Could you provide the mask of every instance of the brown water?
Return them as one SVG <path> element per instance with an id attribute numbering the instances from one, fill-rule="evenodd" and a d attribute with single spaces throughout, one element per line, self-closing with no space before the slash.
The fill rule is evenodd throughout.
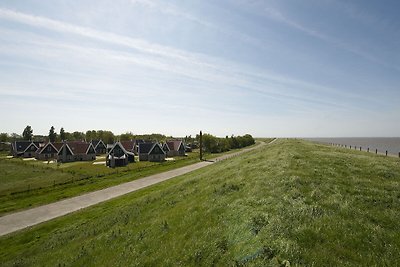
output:
<path id="1" fill-rule="evenodd" d="M 375 153 L 376 149 L 378 150 L 378 153 L 386 153 L 388 150 L 388 154 L 395 155 L 399 155 L 400 149 L 400 137 L 386 138 L 377 137 L 369 138 L 361 138 L 354 137 L 350 138 L 304 138 L 304 139 L 317 142 L 328 144 L 346 145 L 348 147 L 352 147 L 353 150 L 356 146 L 358 151 L 361 147 L 364 152 L 369 148 L 371 152 Z"/>

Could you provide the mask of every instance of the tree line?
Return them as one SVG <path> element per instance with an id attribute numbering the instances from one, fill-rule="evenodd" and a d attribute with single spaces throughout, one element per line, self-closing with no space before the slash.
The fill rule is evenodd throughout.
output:
<path id="1" fill-rule="evenodd" d="M 125 133 L 120 135 L 115 135 L 112 131 L 104 130 L 89 130 L 85 132 L 76 131 L 72 132 L 67 132 L 62 126 L 60 129 L 58 134 L 54 126 L 50 127 L 48 135 L 34 135 L 32 127 L 28 124 L 24 129 L 21 135 L 14 133 L 10 135 L 7 133 L 0 133 L 0 142 L 9 142 L 21 140 L 35 141 L 46 142 L 48 141 L 53 142 L 62 142 L 63 140 L 74 141 L 79 141 L 84 140 L 88 141 L 93 140 L 103 140 L 107 144 L 113 143 L 117 140 L 123 141 L 130 140 L 138 139 L 147 140 L 154 140 L 163 141 L 173 137 L 168 137 L 162 134 L 153 133 L 151 134 L 136 135 L 130 132 Z"/>
<path id="2" fill-rule="evenodd" d="M 202 135 L 203 143 L 203 147 L 204 151 L 212 153 L 218 153 L 228 151 L 232 149 L 242 148 L 248 146 L 255 144 L 254 138 L 249 134 L 241 136 L 235 136 L 233 135 L 229 137 L 221 138 L 206 133 Z M 199 142 L 200 140 L 200 136 L 196 134 L 196 141 Z"/>

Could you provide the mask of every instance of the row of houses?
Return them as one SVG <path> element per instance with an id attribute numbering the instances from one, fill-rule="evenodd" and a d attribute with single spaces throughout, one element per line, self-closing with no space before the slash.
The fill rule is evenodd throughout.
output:
<path id="1" fill-rule="evenodd" d="M 33 157 L 39 160 L 48 160 L 55 159 L 61 162 L 67 162 L 80 161 L 95 160 L 97 155 L 106 154 L 106 165 L 111 167 L 124 166 L 135 161 L 135 155 L 138 155 L 140 161 L 148 161 L 159 162 L 164 161 L 166 157 L 185 156 L 186 148 L 183 142 L 179 140 L 172 140 L 160 145 L 158 142 L 146 142 L 143 140 L 134 140 L 117 142 L 113 144 L 106 145 L 102 140 L 92 140 L 91 142 L 77 141 L 67 142 L 69 141 L 50 143 L 46 143 L 27 141 L 16 141 L 11 144 L 11 154 L 15 157 L 22 157 L 29 158 Z"/>
<path id="2" fill-rule="evenodd" d="M 91 143 L 84 142 L 80 141 L 68 142 L 57 142 L 53 143 L 49 142 L 45 143 L 38 142 L 24 141 L 14 141 L 11 146 L 11 153 L 14 157 L 35 158 L 38 160 L 51 160 L 55 159 L 61 162 L 83 161 L 96 159 L 96 147 Z"/>

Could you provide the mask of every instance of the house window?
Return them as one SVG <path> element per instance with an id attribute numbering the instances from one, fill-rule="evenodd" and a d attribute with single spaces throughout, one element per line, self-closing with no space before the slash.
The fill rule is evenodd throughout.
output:
<path id="1" fill-rule="evenodd" d="M 51 146 L 47 146 L 49 147 L 47 149 L 50 153 L 52 149 L 51 150 Z"/>

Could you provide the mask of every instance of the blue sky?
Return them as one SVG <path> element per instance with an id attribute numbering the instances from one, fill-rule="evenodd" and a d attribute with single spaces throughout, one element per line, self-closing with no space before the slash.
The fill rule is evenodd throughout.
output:
<path id="1" fill-rule="evenodd" d="M 0 132 L 21 133 L 26 124 L 32 125 L 35 134 L 47 134 L 53 124 L 58 131 L 61 126 L 67 131 L 98 129 L 110 130 L 117 134 L 129 131 L 140 134 L 155 132 L 178 136 L 196 134 L 200 129 L 220 136 L 249 133 L 255 136 L 321 137 L 330 136 L 400 136 L 400 1 L 350 1 L 328 0 L 288 1 L 227 0 L 213 1 L 197 0 L 185 1 L 129 0 L 101 1 L 28 1 L 2 0 L 0 4 L 0 104 L 3 110 L 0 120 Z"/>

